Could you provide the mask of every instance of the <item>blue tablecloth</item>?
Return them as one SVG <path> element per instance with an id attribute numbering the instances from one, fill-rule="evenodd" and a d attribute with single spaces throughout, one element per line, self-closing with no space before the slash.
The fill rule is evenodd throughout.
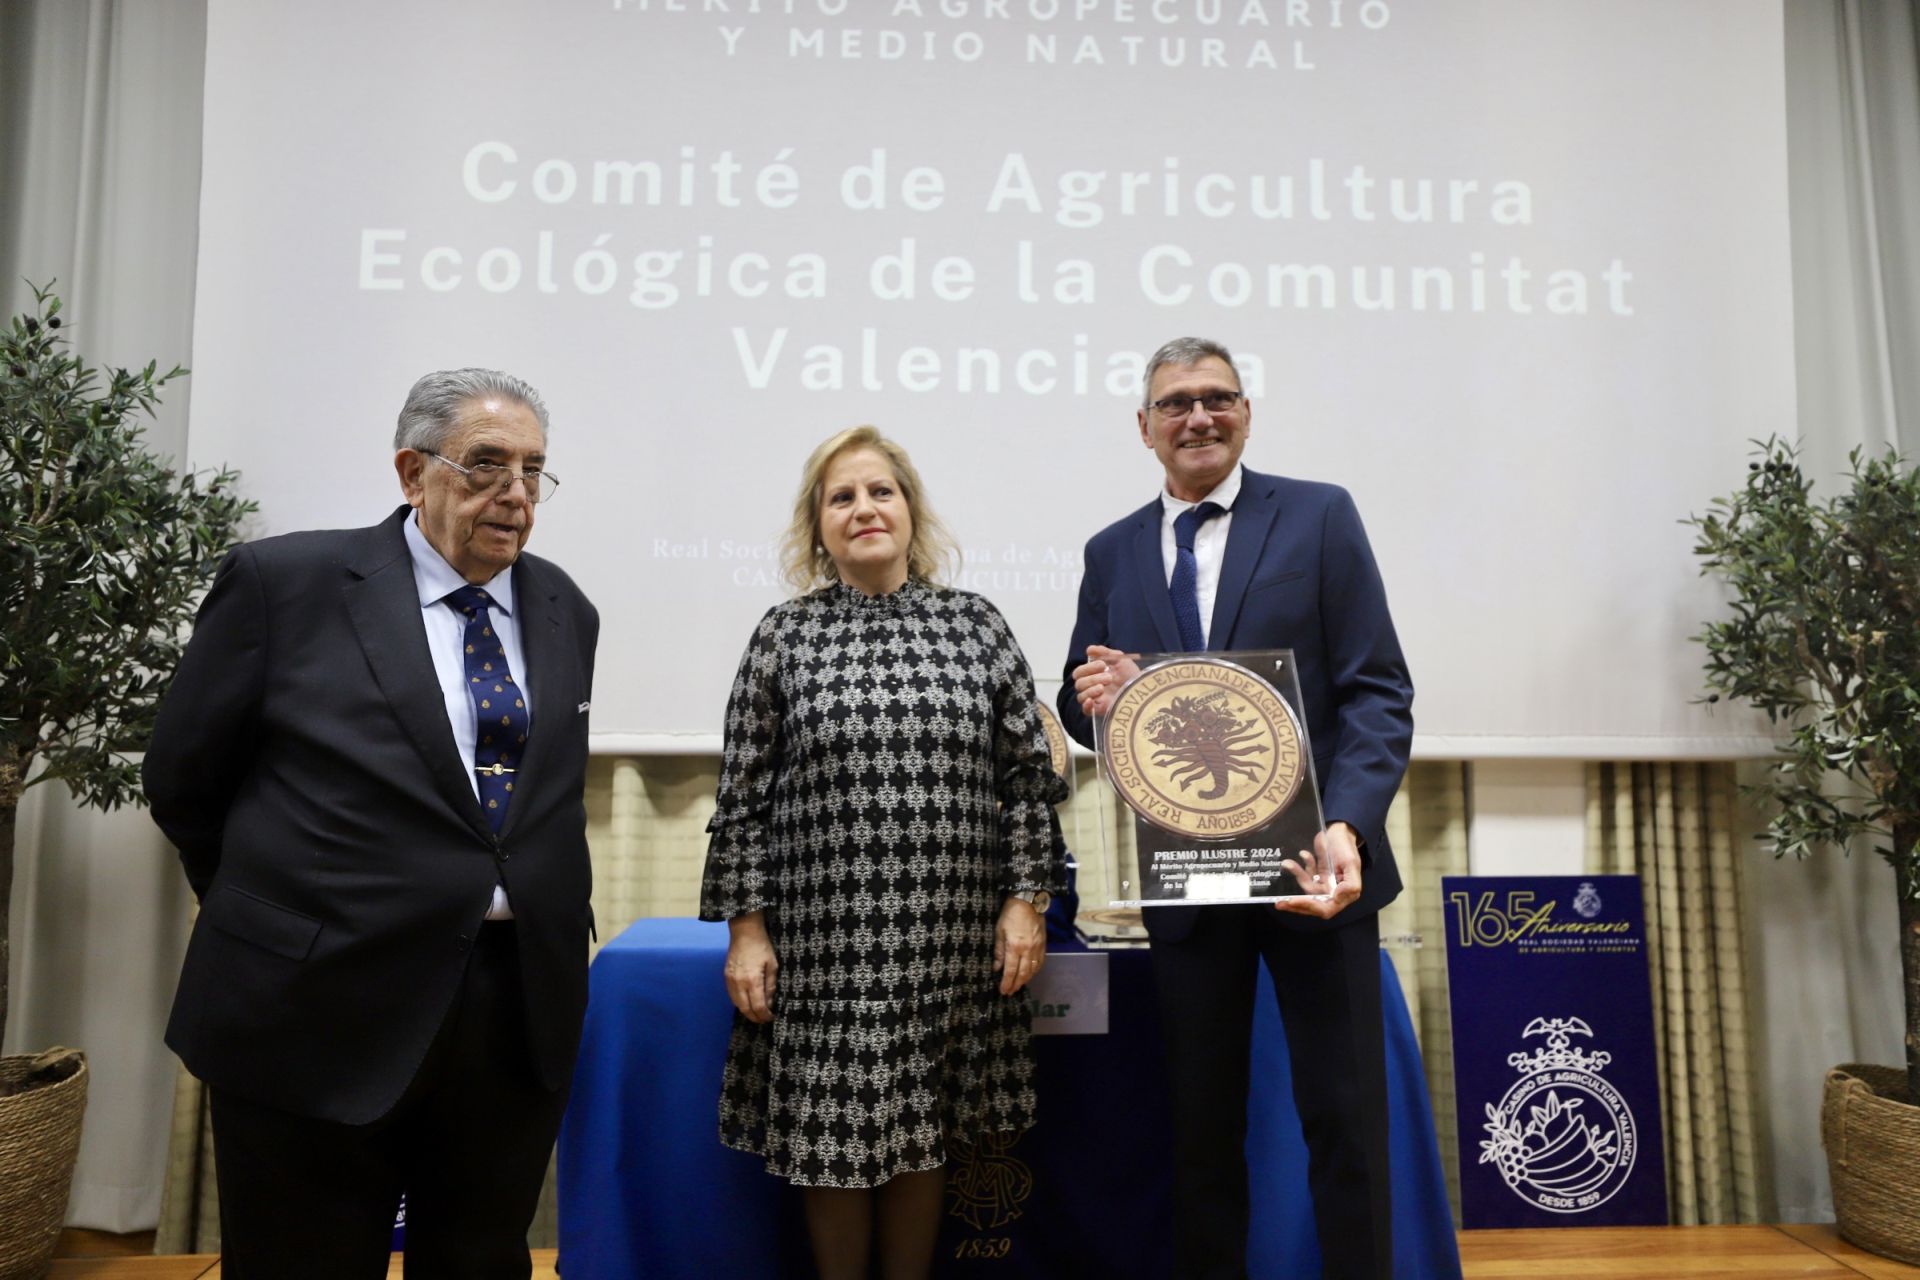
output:
<path id="1" fill-rule="evenodd" d="M 593 965 L 587 1025 L 559 1146 L 559 1268 L 564 1280 L 634 1280 L 641 1277 L 803 1277 L 810 1274 L 796 1195 L 756 1158 L 721 1147 L 716 1136 L 718 1087 L 732 1010 L 720 978 L 727 928 L 685 919 L 641 919 L 601 951 Z M 1041 1122 L 1007 1151 L 974 1152 L 972 1168 L 949 1167 L 949 1183 L 991 1192 L 949 1204 L 936 1271 L 951 1277 L 1163 1276 L 1170 1270 L 1169 1133 L 1149 954 L 1130 950 L 1110 954 L 1111 1010 L 1107 1036 L 1036 1036 Z M 1249 1257 L 1250 1274 L 1280 1280 L 1319 1275 L 1319 1255 L 1283 1032 L 1264 973 L 1255 1034 L 1248 1149 L 1254 1208 Z M 1404 1280 L 1459 1277 L 1460 1267 L 1417 1046 L 1396 974 L 1383 953 L 1392 1137 L 1395 1273 Z"/>

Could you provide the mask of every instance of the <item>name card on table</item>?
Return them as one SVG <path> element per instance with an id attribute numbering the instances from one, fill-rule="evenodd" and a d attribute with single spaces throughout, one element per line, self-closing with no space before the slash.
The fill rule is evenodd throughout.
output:
<path id="1" fill-rule="evenodd" d="M 1108 956 L 1102 953 L 1070 951 L 1049 953 L 1039 975 L 1030 983 L 1035 1006 L 1031 1032 L 1037 1035 L 1104 1035 L 1108 1033 L 1110 1004 Z"/>

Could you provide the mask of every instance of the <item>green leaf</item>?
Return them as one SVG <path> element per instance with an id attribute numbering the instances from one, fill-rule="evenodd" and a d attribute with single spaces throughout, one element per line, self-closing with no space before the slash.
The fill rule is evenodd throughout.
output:
<path id="1" fill-rule="evenodd" d="M 185 369 L 156 376 L 157 361 L 138 372 L 90 366 L 67 350 L 72 325 L 49 326 L 62 307 L 51 286 L 34 288 L 36 309 L 0 325 L 0 607 L 0 749 L 14 751 L 12 767 L 0 769 L 0 807 L 15 804 L 36 756 L 43 766 L 35 781 L 62 781 L 84 803 L 106 808 L 140 799 L 136 771 L 124 755 L 144 749 L 160 695 L 175 668 L 197 599 L 221 557 L 236 543 L 254 504 L 232 492 L 237 476 L 222 470 L 212 486 L 176 472 L 144 447 L 145 420 L 159 404 L 158 389 Z"/>
<path id="2" fill-rule="evenodd" d="M 1709 502 L 1706 515 L 1690 517 L 1703 574 L 1720 579 L 1727 591 L 1727 616 L 1706 622 L 1695 640 L 1703 646 L 1709 693 L 1749 703 L 1789 729 L 1772 782 L 1759 790 L 1777 806 L 1768 834 L 1778 855 L 1800 855 L 1920 822 L 1920 547 L 1920 476 L 1893 451 L 1877 457 L 1855 448 L 1842 484 L 1829 496 L 1816 497 L 1791 444 L 1776 438 L 1758 442 L 1742 489 Z M 1920 876 L 1920 849 L 1882 850 L 1902 876 Z"/>

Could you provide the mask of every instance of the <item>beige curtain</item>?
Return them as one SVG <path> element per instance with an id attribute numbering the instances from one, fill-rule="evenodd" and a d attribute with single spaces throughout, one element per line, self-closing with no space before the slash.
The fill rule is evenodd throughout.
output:
<path id="1" fill-rule="evenodd" d="M 1665 1129 L 1668 1196 L 1672 1222 L 1679 1226 L 1762 1221 L 1763 1192 L 1757 1143 L 1747 980 L 1743 965 L 1740 863 L 1734 833 L 1736 828 L 1734 766 L 1727 763 L 1598 763 L 1587 766 L 1588 822 L 1586 870 L 1596 874 L 1638 874 L 1643 884 Z"/>
<path id="2" fill-rule="evenodd" d="M 214 1177 L 210 1113 L 204 1086 L 183 1068 L 176 1069 L 176 1083 L 155 1247 L 156 1254 L 217 1253 L 220 1247 L 218 1196 Z"/>
<path id="3" fill-rule="evenodd" d="M 595 883 L 593 901 L 600 941 L 611 940 L 637 918 L 695 914 L 719 767 L 718 756 L 597 757 L 590 765 L 586 798 Z M 1454 1160 L 1451 1044 L 1448 1028 L 1439 876 L 1466 871 L 1464 778 L 1460 764 L 1415 764 L 1389 818 L 1389 830 L 1408 880 L 1407 891 L 1382 917 L 1383 942 L 1394 959 L 1420 1037 L 1453 1201 L 1457 1205 L 1457 1167 Z M 218 1207 L 204 1089 L 183 1071 L 179 1073 L 156 1253 L 212 1253 L 219 1249 Z M 1097 783 L 1091 759 L 1081 760 L 1074 795 L 1061 809 L 1062 830 L 1087 863 L 1080 885 L 1084 904 L 1105 890 L 1089 876 L 1102 840 L 1123 838 L 1129 827 L 1114 820 L 1112 795 Z M 529 1237 L 535 1247 L 552 1247 L 558 1238 L 552 1169 Z"/>
<path id="4" fill-rule="evenodd" d="M 1381 913 L 1381 942 L 1393 960 L 1419 1040 L 1449 1201 L 1456 1227 L 1460 1224 L 1459 1170 L 1452 1037 L 1446 964 L 1445 903 L 1440 878 L 1468 874 L 1466 766 L 1460 762 L 1419 761 L 1412 764 L 1387 821 L 1405 886 L 1402 895 Z"/>

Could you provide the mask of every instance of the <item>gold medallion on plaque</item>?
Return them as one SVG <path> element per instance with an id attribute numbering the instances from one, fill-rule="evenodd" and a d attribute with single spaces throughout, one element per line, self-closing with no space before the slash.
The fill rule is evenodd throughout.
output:
<path id="1" fill-rule="evenodd" d="M 1036 704 L 1049 753 L 1051 766 L 1056 775 L 1065 780 L 1072 781 L 1072 766 L 1068 738 L 1061 723 L 1053 710 L 1044 703 Z"/>
<path id="2" fill-rule="evenodd" d="M 1115 790 L 1137 814 L 1155 826 L 1200 840 L 1228 840 L 1264 827 L 1291 803 L 1307 774 L 1300 727 L 1290 706 L 1274 687 L 1244 666 L 1218 658 L 1180 658 L 1159 662 L 1141 671 L 1120 690 L 1102 727 L 1103 757 Z"/>

